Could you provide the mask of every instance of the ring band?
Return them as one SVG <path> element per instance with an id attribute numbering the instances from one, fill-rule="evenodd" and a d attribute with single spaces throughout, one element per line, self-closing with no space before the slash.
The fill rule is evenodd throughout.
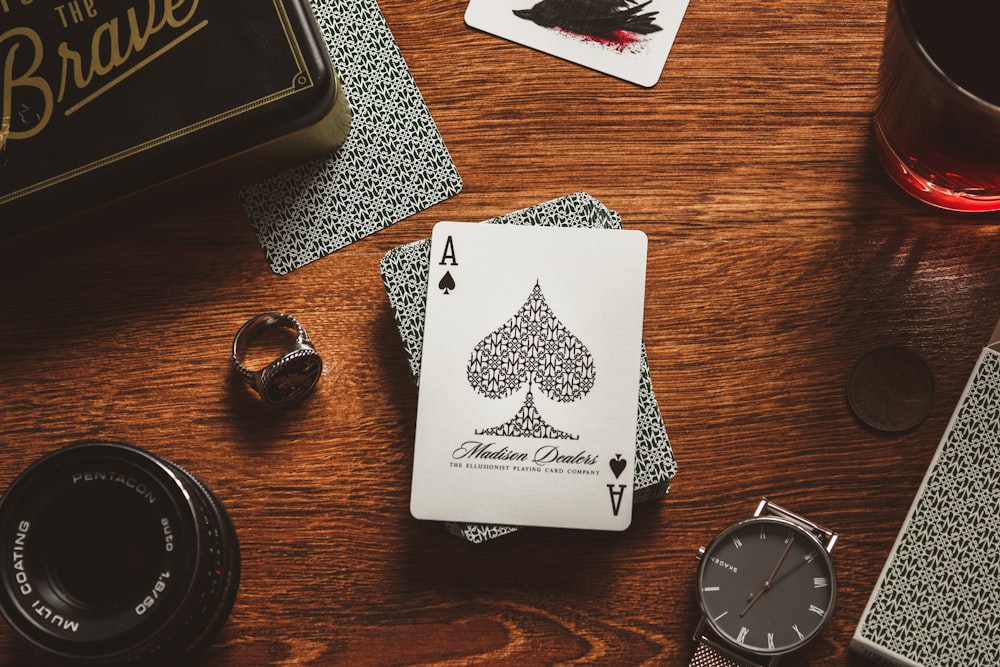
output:
<path id="1" fill-rule="evenodd" d="M 235 369 L 266 403 L 277 406 L 287 406 L 297 402 L 306 396 L 318 382 L 323 366 L 321 358 L 314 348 L 305 330 L 294 317 L 281 313 L 271 312 L 258 315 L 247 321 L 238 331 L 233 341 L 232 360 Z M 246 368 L 243 363 L 251 343 L 262 332 L 274 326 L 279 326 L 295 332 L 297 337 L 292 348 L 260 370 L 254 371 Z"/>

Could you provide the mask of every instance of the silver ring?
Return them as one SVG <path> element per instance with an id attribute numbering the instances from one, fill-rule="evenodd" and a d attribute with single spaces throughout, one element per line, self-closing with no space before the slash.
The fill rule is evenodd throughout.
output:
<path id="1" fill-rule="evenodd" d="M 305 330 L 294 317 L 281 313 L 271 312 L 258 315 L 247 321 L 238 331 L 233 341 L 232 361 L 235 368 L 245 380 L 258 394 L 265 403 L 281 407 L 293 404 L 304 398 L 318 382 L 323 366 L 321 358 L 314 348 Z M 285 328 L 295 332 L 297 336 L 292 348 L 260 370 L 254 371 L 245 367 L 243 363 L 250 345 L 261 332 L 275 326 Z"/>

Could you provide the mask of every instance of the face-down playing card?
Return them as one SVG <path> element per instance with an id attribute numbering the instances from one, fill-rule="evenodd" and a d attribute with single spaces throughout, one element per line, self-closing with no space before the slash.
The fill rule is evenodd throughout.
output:
<path id="1" fill-rule="evenodd" d="M 419 519 L 611 530 L 624 530 L 631 520 L 640 357 L 647 238 L 640 231 L 444 223 L 435 226 L 432 243 L 415 444 L 411 513 Z"/>
<path id="2" fill-rule="evenodd" d="M 464 19 L 469 26 L 646 87 L 653 87 L 659 79 L 687 8 L 688 0 L 471 0 Z"/>

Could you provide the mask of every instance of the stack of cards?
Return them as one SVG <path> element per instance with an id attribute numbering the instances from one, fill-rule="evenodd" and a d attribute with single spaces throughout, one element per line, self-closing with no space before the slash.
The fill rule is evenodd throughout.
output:
<path id="1" fill-rule="evenodd" d="M 653 87 L 659 79 L 688 5 L 687 0 L 471 0 L 465 15 L 466 23 L 470 26 L 607 74 L 647 87 Z"/>
<path id="2" fill-rule="evenodd" d="M 585 194 L 576 194 L 489 222 L 588 228 L 584 229 L 543 229 L 445 222 L 436 229 L 434 248 L 429 240 L 395 248 L 382 261 L 382 273 L 414 374 L 421 384 L 412 501 L 415 516 L 446 521 L 451 531 L 478 543 L 512 531 L 517 524 L 620 530 L 628 525 L 631 503 L 665 495 L 676 467 L 651 384 L 640 336 L 646 238 L 639 232 L 602 231 L 620 229 L 619 217 Z"/>

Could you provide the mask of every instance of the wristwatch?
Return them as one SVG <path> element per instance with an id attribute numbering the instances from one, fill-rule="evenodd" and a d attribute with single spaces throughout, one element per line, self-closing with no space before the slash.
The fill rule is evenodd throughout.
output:
<path id="1" fill-rule="evenodd" d="M 698 645 L 689 667 L 757 667 L 776 665 L 781 656 L 799 649 L 816 637 L 830 617 L 836 601 L 837 580 L 830 554 L 838 538 L 837 534 L 764 499 L 759 504 L 752 517 L 728 527 L 698 551 L 697 596 L 702 616 L 694 637 Z"/>

